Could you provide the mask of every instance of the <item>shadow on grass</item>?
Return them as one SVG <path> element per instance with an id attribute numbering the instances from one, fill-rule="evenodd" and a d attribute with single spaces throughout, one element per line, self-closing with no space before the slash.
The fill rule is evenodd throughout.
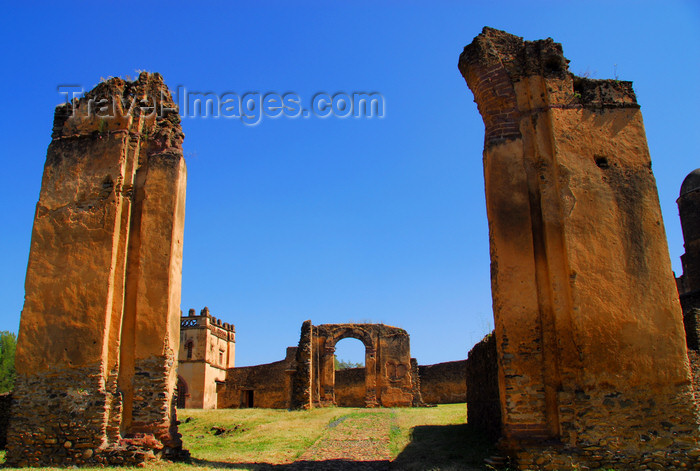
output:
<path id="1" fill-rule="evenodd" d="M 455 425 L 433 425 L 417 426 L 412 429 L 411 436 L 411 441 L 392 463 L 392 469 L 397 470 L 417 471 L 430 470 L 466 470 L 485 469 L 484 459 L 494 453 L 495 449 L 494 443 L 480 431 L 476 430 L 468 424 L 459 424 Z"/>
<path id="2" fill-rule="evenodd" d="M 293 463 L 285 464 L 253 463 L 239 463 L 215 462 L 197 459 L 190 460 L 194 465 L 218 468 L 241 469 L 255 471 L 265 471 L 269 470 L 276 471 L 329 471 L 336 470 L 381 471 L 394 469 L 389 461 L 362 461 L 340 460 L 310 461 L 297 461 Z"/>
<path id="3" fill-rule="evenodd" d="M 483 459 L 495 453 L 494 443 L 482 433 L 465 424 L 437 426 L 430 425 L 413 427 L 411 435 L 412 440 L 393 462 L 385 461 L 356 461 L 346 460 L 302 461 L 286 464 L 250 463 L 237 463 L 215 462 L 192 458 L 192 464 L 220 468 L 244 469 L 254 471 L 301 471 L 350 470 L 434 471 L 468 471 L 485 469 Z"/>

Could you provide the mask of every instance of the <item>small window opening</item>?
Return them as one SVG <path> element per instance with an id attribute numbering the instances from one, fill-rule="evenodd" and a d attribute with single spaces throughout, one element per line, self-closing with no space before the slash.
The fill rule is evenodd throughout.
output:
<path id="1" fill-rule="evenodd" d="M 595 162 L 598 167 L 602 169 L 606 169 L 609 168 L 609 164 L 607 158 L 603 156 L 595 156 Z"/>

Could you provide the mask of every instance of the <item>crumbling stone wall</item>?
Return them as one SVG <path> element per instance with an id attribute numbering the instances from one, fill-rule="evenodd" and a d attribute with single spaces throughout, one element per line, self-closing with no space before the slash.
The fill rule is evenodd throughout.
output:
<path id="1" fill-rule="evenodd" d="M 498 377 L 498 360 L 495 335 L 491 333 L 478 343 L 469 351 L 466 367 L 466 395 L 468 423 L 488 436 L 493 439 L 499 438 L 501 433 L 501 406 Z"/>
<path id="2" fill-rule="evenodd" d="M 186 172 L 181 147 L 183 136 L 176 107 L 160 75 L 142 73 L 134 83 L 115 78 L 100 84 L 83 97 L 57 107 L 34 221 L 25 288 L 25 299 L 18 338 L 13 411 L 8 436 L 6 461 L 13 466 L 124 464 L 144 461 L 164 453 L 175 458 L 182 452 L 173 402 L 179 334 L 179 313 Z"/>
<path id="3" fill-rule="evenodd" d="M 292 377 L 296 370 L 296 361 L 297 347 L 288 347 L 284 360 L 267 364 L 244 367 L 230 368 L 227 373 L 225 382 L 221 382 L 218 391 L 218 398 L 219 408 L 243 408 L 250 407 L 263 408 L 286 409 L 291 408 L 291 387 Z"/>
<path id="4" fill-rule="evenodd" d="M 310 320 L 307 320 L 302 323 L 300 338 L 295 357 L 296 369 L 292 376 L 291 405 L 291 409 L 313 409 L 312 376 L 313 364 L 312 345 L 313 327 Z"/>
<path id="5" fill-rule="evenodd" d="M 380 324 L 325 324 L 313 327 L 311 342 L 313 363 L 312 374 L 312 392 L 314 405 L 323 406 L 337 405 L 335 397 L 335 344 L 342 339 L 350 337 L 362 341 L 365 346 L 365 407 L 408 407 L 412 405 L 415 393 L 413 386 L 409 335 L 404 329 Z"/>
<path id="6" fill-rule="evenodd" d="M 671 273 L 670 259 L 641 114 L 630 82 L 576 78 L 568 70 L 561 46 L 550 39 L 531 42 L 487 27 L 460 55 L 459 67 L 474 96 L 485 125 L 484 166 L 492 264 L 492 286 L 503 432 L 502 446 L 517 457 L 521 467 L 611 466 L 617 469 L 637 469 L 652 461 L 659 466 L 694 465 L 697 442 L 697 420 L 677 291 Z"/>
<path id="7" fill-rule="evenodd" d="M 420 389 L 423 401 L 429 404 L 440 404 L 459 403 L 466 402 L 466 360 L 462 360 L 429 365 L 421 365 L 418 367 L 420 382 Z"/>

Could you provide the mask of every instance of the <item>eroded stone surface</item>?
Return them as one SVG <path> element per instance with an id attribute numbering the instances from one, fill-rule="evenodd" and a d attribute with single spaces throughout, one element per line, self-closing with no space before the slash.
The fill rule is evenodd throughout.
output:
<path id="1" fill-rule="evenodd" d="M 542 446 L 550 439 L 576 451 L 573 461 L 585 465 L 598 462 L 634 468 L 663 441 L 664 455 L 657 460 L 670 465 L 675 460 L 695 464 L 688 451 L 697 446 L 697 424 L 683 326 L 641 114 L 630 82 L 583 79 L 570 74 L 560 45 L 550 39 L 532 42 L 487 27 L 463 52 L 458 66 L 474 95 L 485 124 L 484 166 L 492 264 L 492 285 L 504 446 L 514 451 Z M 556 447 L 539 466 L 556 463 Z M 534 465 L 523 458 L 523 466 Z"/>
<path id="2" fill-rule="evenodd" d="M 183 137 L 176 108 L 160 75 L 143 73 L 132 83 L 117 78 L 101 83 L 81 99 L 56 107 L 52 140 L 48 150 L 40 196 L 35 215 L 16 356 L 17 377 L 12 418 L 8 435 L 7 462 L 16 465 L 131 463 L 147 460 L 165 452 L 176 456 L 182 448 L 172 401 L 176 380 L 176 357 L 179 341 L 179 313 L 186 172 L 181 147 Z"/>

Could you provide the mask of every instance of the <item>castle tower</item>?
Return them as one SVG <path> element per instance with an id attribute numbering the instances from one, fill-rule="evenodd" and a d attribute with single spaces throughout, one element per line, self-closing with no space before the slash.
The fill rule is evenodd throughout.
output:
<path id="1" fill-rule="evenodd" d="M 235 328 L 233 324 L 224 323 L 210 314 L 209 308 L 205 307 L 197 316 L 195 309 L 190 309 L 188 315 L 181 318 L 180 335 L 180 345 L 178 357 L 178 408 L 193 408 L 214 409 L 218 408 L 216 385 L 217 381 L 225 381 L 227 370 L 235 366 Z"/>
<path id="2" fill-rule="evenodd" d="M 689 348 L 697 351 L 700 347 L 698 328 L 698 317 L 700 317 L 700 168 L 693 171 L 686 177 L 681 186 L 680 195 L 677 201 L 684 239 L 685 252 L 681 257 L 683 273 L 677 280 L 678 289 L 683 310 L 687 342 Z"/>

